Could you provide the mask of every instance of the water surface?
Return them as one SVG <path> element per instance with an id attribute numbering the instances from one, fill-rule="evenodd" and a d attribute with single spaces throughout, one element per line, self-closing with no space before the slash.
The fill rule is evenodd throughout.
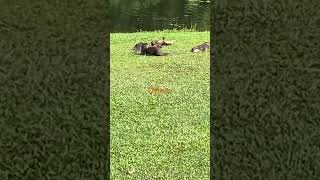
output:
<path id="1" fill-rule="evenodd" d="M 209 13 L 210 1 L 206 0 L 110 0 L 111 4 L 111 16 L 112 32 L 134 32 L 142 30 L 145 31 L 149 31 L 167 29 L 195 28 L 200 31 L 209 30 Z"/>

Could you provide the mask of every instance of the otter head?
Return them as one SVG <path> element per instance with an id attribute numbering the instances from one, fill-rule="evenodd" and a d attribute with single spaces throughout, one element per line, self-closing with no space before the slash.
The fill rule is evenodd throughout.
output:
<path id="1" fill-rule="evenodd" d="M 148 47 L 148 43 L 143 43 L 142 46 L 143 49 L 146 49 Z"/>
<path id="2" fill-rule="evenodd" d="M 133 49 L 133 51 L 137 54 L 143 54 L 145 50 L 148 46 L 148 44 L 146 43 L 139 42 L 141 43 L 136 44 Z"/>

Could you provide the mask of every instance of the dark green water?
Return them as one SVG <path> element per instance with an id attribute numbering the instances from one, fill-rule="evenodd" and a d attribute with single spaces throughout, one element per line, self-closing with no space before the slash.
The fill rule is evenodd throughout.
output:
<path id="1" fill-rule="evenodd" d="M 200 31 L 209 30 L 209 14 L 210 0 L 110 0 L 111 6 L 111 16 L 112 32 L 134 32 L 142 30 L 147 31 L 167 29 L 195 28 Z"/>

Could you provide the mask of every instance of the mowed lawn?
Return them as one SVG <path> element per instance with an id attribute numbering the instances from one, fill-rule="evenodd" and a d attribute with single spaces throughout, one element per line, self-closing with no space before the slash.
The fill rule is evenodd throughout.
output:
<path id="1" fill-rule="evenodd" d="M 194 46 L 210 40 L 209 32 L 163 31 L 158 32 L 116 33 L 111 33 L 110 46 L 111 50 L 110 83 L 111 123 L 110 121 L 111 139 L 111 179 L 209 179 L 210 164 L 209 160 L 210 142 L 209 124 L 210 100 L 210 52 L 198 53 L 191 53 L 190 49 Z M 163 47 L 162 51 L 171 53 L 167 56 L 146 56 L 133 54 L 132 49 L 136 43 L 160 39 L 164 36 L 168 40 L 175 40 L 175 45 Z M 157 94 L 150 94 L 147 89 L 151 87 L 155 87 L 171 90 Z"/>

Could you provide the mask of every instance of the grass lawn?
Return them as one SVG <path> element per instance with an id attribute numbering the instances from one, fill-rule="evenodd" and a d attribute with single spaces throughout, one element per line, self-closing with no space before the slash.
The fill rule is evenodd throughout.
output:
<path id="1" fill-rule="evenodd" d="M 115 33 L 110 34 L 111 61 L 110 74 L 110 95 L 111 120 L 110 124 L 111 136 L 111 179 L 209 179 L 209 163 L 210 139 L 209 127 L 210 97 L 210 56 L 209 52 L 201 53 L 191 53 L 190 49 L 194 46 L 209 40 L 209 32 L 175 31 L 163 31 L 159 32 Z M 153 56 L 134 55 L 132 51 L 134 44 L 142 41 L 150 43 L 151 40 L 161 39 L 163 35 L 168 40 L 176 40 L 175 45 L 163 47 L 163 51 L 171 54 L 159 57 Z M 156 87 L 171 90 L 155 94 L 150 94 L 147 89 L 151 87 Z"/>

